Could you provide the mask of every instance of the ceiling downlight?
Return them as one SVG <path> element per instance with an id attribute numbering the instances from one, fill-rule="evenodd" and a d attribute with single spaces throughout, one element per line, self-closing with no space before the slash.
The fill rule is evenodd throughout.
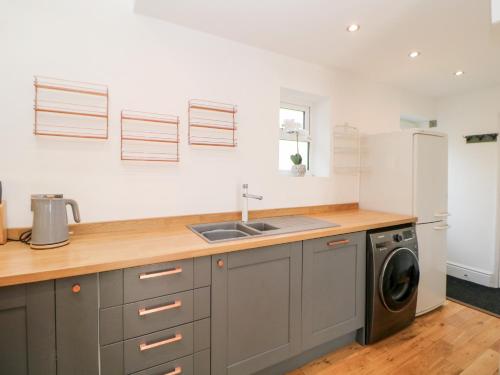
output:
<path id="1" fill-rule="evenodd" d="M 352 33 L 355 32 L 359 31 L 360 27 L 360 25 L 358 24 L 352 24 L 347 27 L 347 31 Z"/>

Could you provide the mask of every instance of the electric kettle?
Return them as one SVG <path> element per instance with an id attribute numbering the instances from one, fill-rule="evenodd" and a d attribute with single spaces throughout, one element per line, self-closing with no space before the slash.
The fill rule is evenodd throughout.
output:
<path id="1" fill-rule="evenodd" d="M 33 225 L 31 235 L 31 248 L 36 249 L 48 249 L 63 246 L 69 243 L 69 232 L 66 205 L 72 206 L 73 217 L 75 222 L 80 222 L 80 216 L 77 202 L 71 199 L 64 199 L 62 194 L 38 194 L 31 196 L 31 210 L 33 213 Z"/>

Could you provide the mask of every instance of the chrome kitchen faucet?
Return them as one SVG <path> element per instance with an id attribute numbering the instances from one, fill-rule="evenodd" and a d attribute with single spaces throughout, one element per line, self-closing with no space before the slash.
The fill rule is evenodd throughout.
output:
<path id="1" fill-rule="evenodd" d="M 248 200 L 249 198 L 253 199 L 262 200 L 264 196 L 249 194 L 248 191 L 248 184 L 243 184 L 242 187 L 242 199 L 242 217 L 241 221 L 244 223 L 248 222 Z"/>

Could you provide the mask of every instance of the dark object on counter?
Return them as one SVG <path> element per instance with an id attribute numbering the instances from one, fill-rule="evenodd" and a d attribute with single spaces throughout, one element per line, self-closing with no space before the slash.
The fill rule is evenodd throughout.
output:
<path id="1" fill-rule="evenodd" d="M 31 200 L 31 209 L 33 212 L 33 225 L 31 233 L 31 247 L 34 249 L 48 249 L 63 246 L 69 243 L 69 232 L 67 216 L 66 205 L 72 206 L 74 221 L 80 223 L 80 218 L 78 204 L 73 199 L 64 199 L 62 194 L 41 194 L 39 195 L 32 195 Z"/>

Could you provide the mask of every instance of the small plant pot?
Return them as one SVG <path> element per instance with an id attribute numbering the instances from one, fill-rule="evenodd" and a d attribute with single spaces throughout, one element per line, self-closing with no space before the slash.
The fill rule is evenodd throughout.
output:
<path id="1" fill-rule="evenodd" d="M 300 165 L 293 165 L 291 169 L 291 172 L 294 177 L 304 177 L 306 173 L 306 166 L 302 164 L 298 164 Z"/>

